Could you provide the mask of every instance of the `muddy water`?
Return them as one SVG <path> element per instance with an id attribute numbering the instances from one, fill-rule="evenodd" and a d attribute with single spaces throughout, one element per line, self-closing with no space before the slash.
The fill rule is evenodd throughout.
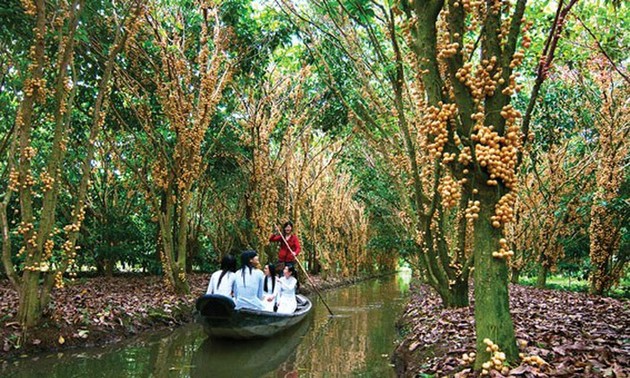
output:
<path id="1" fill-rule="evenodd" d="M 325 307 L 315 295 L 311 298 L 315 304 L 313 313 L 299 325 L 272 339 L 243 342 L 213 340 L 207 339 L 200 326 L 192 324 L 171 331 L 154 333 L 122 343 L 99 348 L 72 351 L 19 360 L 0 368 L 0 376 L 23 377 L 196 377 L 345 377 L 349 376 L 386 377 L 396 376 L 388 361 L 396 340 L 395 322 L 403 309 L 409 279 L 408 275 L 401 274 L 325 292 L 323 296 L 336 316 L 330 317 Z"/>

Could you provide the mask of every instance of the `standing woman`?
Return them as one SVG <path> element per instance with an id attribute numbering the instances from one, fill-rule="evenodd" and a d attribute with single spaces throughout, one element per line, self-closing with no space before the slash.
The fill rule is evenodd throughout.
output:
<path id="1" fill-rule="evenodd" d="M 229 254 L 224 256 L 221 262 L 221 268 L 212 274 L 209 283 L 206 294 L 217 294 L 232 298 L 233 296 L 233 285 L 235 277 L 236 267 L 236 259 L 231 255 Z"/>
<path id="2" fill-rule="evenodd" d="M 294 266 L 296 259 L 295 257 L 300 253 L 301 247 L 298 239 L 296 235 L 292 233 L 293 229 L 293 224 L 289 220 L 282 226 L 282 235 L 275 233 L 270 236 L 270 242 L 279 242 L 280 246 L 278 256 L 278 264 L 275 264 L 280 273 L 285 266 Z M 286 243 L 284 242 L 283 237 L 288 242 Z M 289 247 L 287 247 L 287 243 L 288 243 Z"/>
<path id="3" fill-rule="evenodd" d="M 278 299 L 278 307 L 277 312 L 280 313 L 289 314 L 295 312 L 297 307 L 296 294 L 298 283 L 294 266 L 290 265 L 284 267 L 282 278 L 277 279 L 280 287 L 280 291 Z"/>
<path id="4" fill-rule="evenodd" d="M 270 264 L 265 265 L 264 269 L 263 294 L 263 305 L 265 311 L 274 312 L 274 309 L 277 302 L 277 298 L 280 287 L 280 284 L 276 285 L 276 269 L 274 264 L 268 263 Z"/>
<path id="5" fill-rule="evenodd" d="M 262 272 L 254 267 L 259 264 L 258 255 L 256 251 L 250 250 L 241 253 L 241 269 L 236 272 L 233 289 L 236 300 L 236 304 L 235 309 L 246 308 L 258 310 L 263 310 L 263 282 L 264 276 Z"/>

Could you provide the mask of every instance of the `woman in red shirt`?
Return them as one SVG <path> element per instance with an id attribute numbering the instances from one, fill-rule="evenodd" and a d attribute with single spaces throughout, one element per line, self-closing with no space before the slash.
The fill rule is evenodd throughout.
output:
<path id="1" fill-rule="evenodd" d="M 275 233 L 269 238 L 270 242 L 280 242 L 280 247 L 278 255 L 278 264 L 276 264 L 276 271 L 281 272 L 285 265 L 289 265 L 293 266 L 295 263 L 295 258 L 300 252 L 301 248 L 297 236 L 292 233 L 293 227 L 292 222 L 288 221 L 282 227 L 283 232 L 282 235 Z M 287 242 L 286 244 L 283 240 L 283 236 Z M 289 247 L 286 246 L 288 242 Z"/>

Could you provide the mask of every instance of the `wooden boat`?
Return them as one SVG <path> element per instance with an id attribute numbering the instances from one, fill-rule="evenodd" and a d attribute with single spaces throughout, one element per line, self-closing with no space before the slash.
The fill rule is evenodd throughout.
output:
<path id="1" fill-rule="evenodd" d="M 212 337 L 239 339 L 261 338 L 270 337 L 297 324 L 305 318 L 312 308 L 312 303 L 308 298 L 302 295 L 296 295 L 297 305 L 296 312 L 289 314 L 284 314 L 243 308 L 236 310 L 234 302 L 230 298 L 220 295 L 207 294 L 199 298 L 196 303 L 196 321 L 203 325 L 205 332 Z"/>

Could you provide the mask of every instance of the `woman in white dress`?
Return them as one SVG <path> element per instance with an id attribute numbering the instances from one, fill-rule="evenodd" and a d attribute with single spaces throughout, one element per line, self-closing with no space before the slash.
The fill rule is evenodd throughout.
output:
<path id="1" fill-rule="evenodd" d="M 298 283 L 294 266 L 290 265 L 284 267 L 283 276 L 277 280 L 281 289 L 278 298 L 278 307 L 277 312 L 287 314 L 293 313 L 297 309 L 296 292 Z"/>
<path id="2" fill-rule="evenodd" d="M 256 268 L 259 264 L 259 259 L 256 251 L 250 250 L 242 253 L 241 258 L 241 268 L 236 273 L 233 288 L 236 304 L 235 309 L 246 308 L 258 310 L 263 310 L 263 282 L 264 276 L 263 272 Z"/>
<path id="3" fill-rule="evenodd" d="M 265 311 L 273 312 L 277 301 L 277 297 L 279 292 L 280 286 L 276 281 L 276 270 L 274 264 L 269 263 L 265 266 L 263 271 L 265 276 L 263 283 L 263 305 Z"/>
<path id="4" fill-rule="evenodd" d="M 231 255 L 225 255 L 221 262 L 221 269 L 212 274 L 209 283 L 206 294 L 216 294 L 228 297 L 232 299 L 233 295 L 233 285 L 235 277 L 236 265 L 236 259 Z"/>

